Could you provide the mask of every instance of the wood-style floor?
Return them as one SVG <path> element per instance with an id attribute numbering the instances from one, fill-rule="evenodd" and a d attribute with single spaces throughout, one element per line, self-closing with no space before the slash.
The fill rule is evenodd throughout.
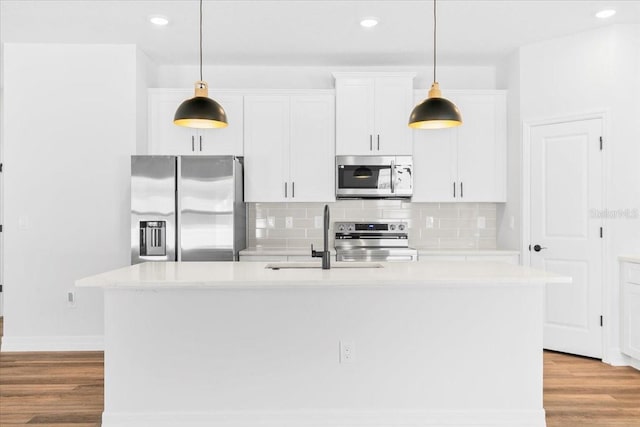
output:
<path id="1" fill-rule="evenodd" d="M 103 352 L 64 352 L 59 353 L 0 353 L 0 426 L 5 427 L 30 425 L 63 427 L 99 427 L 103 404 Z M 628 367 L 612 367 L 596 360 L 551 352 L 544 352 L 544 406 L 547 412 L 547 427 L 640 427 L 640 372 Z M 2 318 L 0 318 L 0 338 L 2 335 Z"/>

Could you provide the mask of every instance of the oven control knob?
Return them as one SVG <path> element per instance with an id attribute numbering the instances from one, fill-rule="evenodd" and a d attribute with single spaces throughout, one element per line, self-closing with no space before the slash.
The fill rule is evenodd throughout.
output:
<path id="1" fill-rule="evenodd" d="M 403 231 L 405 229 L 405 225 L 403 224 L 399 224 L 398 227 L 400 231 Z"/>
<path id="2" fill-rule="evenodd" d="M 355 227 L 353 224 L 350 224 L 348 227 L 348 231 L 354 231 Z"/>
<path id="3" fill-rule="evenodd" d="M 389 228 L 390 228 L 391 231 L 395 230 L 396 226 L 395 224 L 390 224 Z"/>
<path id="4" fill-rule="evenodd" d="M 345 227 L 342 223 L 340 226 L 339 224 L 338 230 L 341 232 L 345 230 Z"/>

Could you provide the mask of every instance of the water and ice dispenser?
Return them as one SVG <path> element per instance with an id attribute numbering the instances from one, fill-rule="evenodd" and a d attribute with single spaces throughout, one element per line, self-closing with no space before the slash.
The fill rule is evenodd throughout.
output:
<path id="1" fill-rule="evenodd" d="M 166 256 L 166 221 L 140 221 L 140 256 Z"/>

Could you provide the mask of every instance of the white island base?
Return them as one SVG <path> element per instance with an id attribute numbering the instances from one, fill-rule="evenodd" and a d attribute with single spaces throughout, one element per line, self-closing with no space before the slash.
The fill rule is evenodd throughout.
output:
<path id="1" fill-rule="evenodd" d="M 507 264 L 471 263 L 386 263 L 382 269 L 267 270 L 264 263 L 153 263 L 134 266 L 77 281 L 77 286 L 101 286 L 105 292 L 105 388 L 104 427 L 179 426 L 253 427 L 468 426 L 545 427 L 545 414 L 542 402 L 542 316 L 544 283 L 568 281 L 545 273 Z"/>

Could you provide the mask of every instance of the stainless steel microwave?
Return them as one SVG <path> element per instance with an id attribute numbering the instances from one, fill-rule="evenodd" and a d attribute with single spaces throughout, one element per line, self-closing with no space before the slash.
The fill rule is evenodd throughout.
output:
<path id="1" fill-rule="evenodd" d="M 336 198 L 410 198 L 413 192 L 412 161 L 412 156 L 336 156 Z"/>

